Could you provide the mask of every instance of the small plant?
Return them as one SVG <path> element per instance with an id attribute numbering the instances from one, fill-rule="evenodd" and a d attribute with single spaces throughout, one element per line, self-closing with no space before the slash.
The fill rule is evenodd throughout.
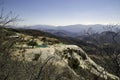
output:
<path id="1" fill-rule="evenodd" d="M 47 39 L 44 37 L 40 40 L 43 41 L 45 43 Z"/>
<path id="2" fill-rule="evenodd" d="M 85 54 L 81 52 L 79 52 L 79 55 L 83 58 L 81 59 L 86 60 L 87 58 Z"/>
<path id="3" fill-rule="evenodd" d="M 33 41 L 27 42 L 29 43 L 26 45 L 31 46 L 33 47 L 38 45 L 37 42 L 36 42 L 32 40 Z"/>
<path id="4" fill-rule="evenodd" d="M 71 68 L 76 69 L 78 68 L 80 63 L 79 63 L 78 59 L 74 58 L 70 58 L 68 61 L 68 64 Z"/>
<path id="5" fill-rule="evenodd" d="M 37 61 L 39 59 L 40 55 L 41 54 L 35 54 L 34 57 L 33 61 Z"/>

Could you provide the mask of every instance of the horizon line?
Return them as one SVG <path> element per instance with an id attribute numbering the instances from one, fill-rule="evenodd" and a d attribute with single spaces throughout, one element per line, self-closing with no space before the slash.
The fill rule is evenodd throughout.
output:
<path id="1" fill-rule="evenodd" d="M 18 26 L 24 27 L 31 26 L 37 26 L 41 25 L 48 26 L 52 26 L 57 27 L 62 26 L 66 26 L 79 25 L 87 25 L 85 26 L 90 25 L 120 25 L 120 23 L 108 23 L 100 24 L 102 23 L 97 23 L 93 24 L 95 23 L 82 24 L 81 23 L 79 24 L 71 24 L 61 25 L 57 25 L 53 24 L 55 25 L 51 24 L 29 24 L 31 25 L 26 24 L 20 25 L 15 25 Z"/>

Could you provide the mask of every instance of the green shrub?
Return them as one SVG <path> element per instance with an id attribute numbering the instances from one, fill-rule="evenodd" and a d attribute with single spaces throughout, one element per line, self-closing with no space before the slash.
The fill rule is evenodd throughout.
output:
<path id="1" fill-rule="evenodd" d="M 37 61 L 39 59 L 40 55 L 41 54 L 35 54 L 33 60 L 33 61 Z"/>
<path id="2" fill-rule="evenodd" d="M 38 45 L 37 42 L 33 41 L 29 41 L 31 42 L 27 42 L 29 43 L 26 45 L 31 46 L 33 47 Z"/>
<path id="3" fill-rule="evenodd" d="M 76 69 L 78 68 L 80 63 L 79 62 L 77 58 L 69 58 L 68 63 L 68 64 L 71 68 Z"/>

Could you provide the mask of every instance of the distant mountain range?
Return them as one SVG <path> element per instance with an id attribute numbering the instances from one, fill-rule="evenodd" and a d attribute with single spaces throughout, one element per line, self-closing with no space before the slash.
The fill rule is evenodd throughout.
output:
<path id="1" fill-rule="evenodd" d="M 23 28 L 31 29 L 40 30 L 51 33 L 58 36 L 62 36 L 75 37 L 82 35 L 88 30 L 89 30 L 91 27 L 92 31 L 100 33 L 101 32 L 105 31 L 105 27 L 109 26 L 107 25 L 102 25 L 98 24 L 94 25 L 84 25 L 79 24 L 75 25 L 71 25 L 63 26 L 58 26 L 44 25 L 38 25 L 30 26 L 26 26 Z M 120 27 L 120 26 L 116 26 L 119 27 Z"/>

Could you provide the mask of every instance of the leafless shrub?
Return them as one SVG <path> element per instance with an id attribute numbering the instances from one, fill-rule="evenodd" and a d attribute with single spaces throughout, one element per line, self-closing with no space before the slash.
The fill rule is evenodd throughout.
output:
<path id="1" fill-rule="evenodd" d="M 103 36 L 101 37 L 100 35 L 94 36 L 95 33 L 92 31 L 88 31 L 87 33 L 92 40 L 91 41 L 96 44 L 97 47 L 96 48 L 97 52 L 96 53 L 100 55 L 97 57 L 102 57 L 102 58 L 104 62 L 102 66 L 106 68 L 104 69 L 107 70 L 120 77 L 120 60 L 119 62 L 120 56 L 119 57 L 120 53 L 120 29 L 116 26 L 118 25 L 111 26 L 110 24 L 109 26 L 104 28 L 106 32 L 107 31 L 111 32 L 111 33 L 110 37 L 109 35 L 107 36 Z"/>

